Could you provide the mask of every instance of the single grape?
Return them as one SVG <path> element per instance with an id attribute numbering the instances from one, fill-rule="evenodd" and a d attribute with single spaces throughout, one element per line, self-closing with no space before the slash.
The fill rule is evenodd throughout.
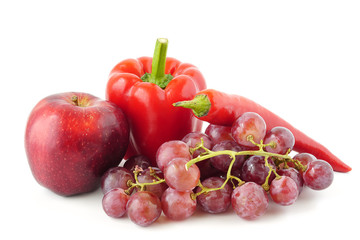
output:
<path id="1" fill-rule="evenodd" d="M 250 220 L 255 219 L 263 215 L 266 211 L 268 207 L 269 201 L 266 193 L 264 189 L 259 185 L 253 182 L 248 182 L 235 188 L 233 192 L 231 197 L 231 201 L 232 207 L 238 216 L 245 219 Z"/>
<path id="2" fill-rule="evenodd" d="M 293 204 L 297 199 L 299 191 L 298 190 L 297 184 L 295 182 L 292 178 L 285 176 L 283 176 L 279 179 L 274 179 L 271 183 L 269 191 L 270 195 L 274 202 L 281 205 L 286 206 Z"/>
<path id="3" fill-rule="evenodd" d="M 229 140 L 234 141 L 231 134 L 231 127 L 227 126 L 216 125 L 214 124 L 209 124 L 205 131 L 205 134 L 210 137 L 213 142 L 213 144 L 217 144 L 221 142 Z"/>
<path id="4" fill-rule="evenodd" d="M 189 160 L 192 158 L 188 145 L 182 141 L 176 140 L 172 140 L 174 141 L 169 141 L 162 144 L 157 151 L 156 158 L 156 162 L 160 170 L 163 171 L 165 167 L 169 162 L 175 158 L 185 158 Z"/>
<path id="5" fill-rule="evenodd" d="M 169 187 L 170 187 L 179 191 L 190 191 L 195 188 L 199 181 L 200 177 L 200 171 L 196 164 L 191 165 L 189 169 L 186 169 L 186 164 L 189 160 L 182 158 L 175 158 L 165 167 L 164 172 L 164 176 L 165 180 Z"/>
<path id="6" fill-rule="evenodd" d="M 130 179 L 133 182 L 135 182 L 133 175 L 129 170 L 123 167 L 114 167 L 106 171 L 102 177 L 101 182 L 101 187 L 102 191 L 104 194 L 110 190 L 116 188 L 128 189 L 128 185 L 127 184 Z"/>
<path id="7" fill-rule="evenodd" d="M 306 166 L 311 162 L 318 159 L 313 155 L 308 153 L 298 153 L 300 154 L 296 154 L 293 158 L 294 160 L 298 160 L 303 166 Z M 290 167 L 291 167 L 295 168 L 295 164 L 293 162 L 289 162 L 286 164 Z M 302 171 L 300 168 L 299 171 L 302 175 Z"/>
<path id="8" fill-rule="evenodd" d="M 125 193 L 124 189 L 118 188 L 114 188 L 116 189 L 112 189 L 106 193 L 103 197 L 102 202 L 103 209 L 107 215 L 111 217 L 118 218 L 122 217 L 126 212 L 126 206 L 130 196 Z"/>
<path id="9" fill-rule="evenodd" d="M 231 175 L 233 176 L 241 179 L 241 169 L 234 169 L 231 171 Z M 216 175 L 213 176 L 220 177 L 222 179 L 226 180 L 227 178 L 227 173 L 225 172 L 220 172 Z"/>
<path id="10" fill-rule="evenodd" d="M 241 172 L 242 168 L 238 169 L 234 169 L 231 171 L 231 175 L 233 176 L 241 179 Z M 226 180 L 226 177 L 225 178 Z"/>
<path id="11" fill-rule="evenodd" d="M 256 143 L 260 143 L 261 139 L 262 141 L 265 136 L 266 132 L 266 124 L 264 120 L 259 114 L 252 112 L 247 112 L 243 114 L 233 123 L 231 131 L 232 132 L 232 136 L 237 143 L 244 146 L 252 147 L 255 145 L 249 141 L 247 137 L 251 135 Z"/>
<path id="12" fill-rule="evenodd" d="M 131 156 L 124 164 L 124 167 L 130 171 L 131 172 L 133 172 L 134 171 L 136 166 L 137 166 L 142 169 L 147 169 L 150 165 L 150 161 L 146 156 L 142 155 Z"/>
<path id="13" fill-rule="evenodd" d="M 137 192 L 131 196 L 127 204 L 127 214 L 130 219 L 135 223 L 141 226 L 147 226 L 151 224 L 159 218 L 162 212 L 161 205 L 161 201 L 154 193 L 146 191 Z"/>
<path id="14" fill-rule="evenodd" d="M 224 155 L 220 155 L 213 157 L 210 159 L 211 163 L 212 166 L 224 172 L 227 172 L 230 164 L 233 158 L 229 155 L 225 154 Z M 218 151 L 229 150 L 233 151 L 238 152 L 245 150 L 245 147 L 239 145 L 234 141 L 225 141 L 215 145 L 212 150 L 212 151 L 216 152 Z M 240 169 L 242 166 L 245 160 L 245 156 L 243 155 L 239 155 L 234 158 L 236 159 L 232 167 L 232 169 Z"/>
<path id="15" fill-rule="evenodd" d="M 285 169 L 281 169 L 277 170 L 277 173 L 281 176 L 285 176 L 289 177 L 293 179 L 297 185 L 299 193 L 299 195 L 302 191 L 303 187 L 304 184 L 302 175 L 299 171 L 294 168 L 290 168 L 292 167 Z"/>
<path id="16" fill-rule="evenodd" d="M 176 220 L 183 220 L 189 218 L 195 212 L 196 208 L 196 200 L 191 199 L 191 195 L 192 191 L 188 192 L 180 192 L 171 188 L 168 188 L 164 193 L 161 199 L 162 208 L 164 213 L 169 219 Z"/>
<path id="17" fill-rule="evenodd" d="M 222 189 L 200 194 L 197 198 L 198 203 L 202 210 L 209 213 L 219 213 L 224 212 L 230 207 L 231 201 L 232 188 L 228 183 Z M 202 183 L 202 185 L 207 188 L 218 188 L 223 185 L 225 181 L 219 177 L 212 177 L 205 179 Z M 199 186 L 195 192 L 197 193 L 202 190 Z"/>
<path id="18" fill-rule="evenodd" d="M 321 160 L 316 160 L 309 163 L 307 169 L 303 174 L 304 183 L 309 187 L 312 189 L 317 190 L 321 190 L 325 189 L 330 186 L 332 182 L 334 177 L 334 173 L 332 168 L 330 164 L 325 161 Z"/>
<path id="19" fill-rule="evenodd" d="M 201 161 L 196 163 L 200 171 L 200 179 L 203 180 L 210 177 L 218 175 L 222 172 L 216 168 L 212 166 L 210 159 L 206 159 L 208 160 Z"/>
<path id="20" fill-rule="evenodd" d="M 292 150 L 293 147 L 295 143 L 295 140 L 294 136 L 291 131 L 286 128 L 282 127 L 274 127 L 266 134 L 264 140 L 264 144 L 268 144 L 272 142 L 276 145 L 272 146 L 266 146 L 265 149 L 268 152 L 280 154 L 286 154 L 289 149 Z"/>
<path id="21" fill-rule="evenodd" d="M 266 166 L 265 167 L 265 162 L 264 157 L 255 155 L 246 160 L 243 165 L 241 171 L 241 179 L 247 182 L 254 182 L 260 185 L 264 184 L 268 175 L 270 169 Z M 268 162 L 272 169 L 276 169 L 276 167 L 272 160 L 269 157 Z M 268 184 L 270 184 L 273 179 L 275 178 L 275 174 L 272 172 L 269 178 Z"/>
<path id="22" fill-rule="evenodd" d="M 211 150 L 213 146 L 213 142 L 212 141 L 206 134 L 199 132 L 190 132 L 192 133 L 188 133 L 182 140 L 184 142 L 191 148 L 194 148 L 201 144 L 201 140 L 202 138 L 204 143 L 204 147 L 205 147 Z M 205 151 L 202 149 L 197 149 L 192 155 L 192 157 L 193 159 Z"/>
<path id="23" fill-rule="evenodd" d="M 151 183 L 159 180 L 154 177 L 154 174 L 160 178 L 163 179 L 164 177 L 162 172 L 158 168 L 152 167 L 153 168 L 148 168 L 140 172 L 137 177 L 140 184 L 141 183 Z M 164 181 L 163 183 L 161 183 L 153 185 L 146 185 L 145 188 L 146 191 L 152 192 L 158 196 L 160 198 L 165 190 L 169 187 L 167 185 Z"/>

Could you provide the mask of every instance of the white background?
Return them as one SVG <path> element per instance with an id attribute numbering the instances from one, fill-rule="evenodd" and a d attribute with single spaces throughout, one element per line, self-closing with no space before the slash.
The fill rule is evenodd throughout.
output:
<path id="1" fill-rule="evenodd" d="M 36 239 L 99 239 L 131 237 L 158 238 L 207 236 L 233 238 L 293 238 L 326 239 L 330 237 L 346 239 L 359 239 L 358 223 L 359 209 L 358 197 L 360 113 L 359 107 L 360 53 L 360 5 L 358 1 L 174 1 L 32 1 L 0 1 L 0 44 L 1 118 L 0 131 L 1 161 L 1 192 L 0 217 L 2 221 L 0 239 L 18 239 L 22 236 Z M 336 173 L 333 185 L 326 190 L 318 192 L 306 189 L 294 205 L 287 207 L 279 207 L 272 204 L 266 215 L 256 221 L 244 221 L 231 212 L 219 215 L 211 215 L 198 212 L 191 218 L 182 222 L 172 222 L 161 216 L 158 222 L 146 228 L 139 227 L 126 218 L 116 220 L 106 216 L 101 207 L 101 192 L 97 192 L 68 198 L 58 196 L 38 185 L 31 174 L 24 151 L 24 134 L 27 118 L 31 110 L 40 99 L 54 93 L 70 91 L 82 91 L 104 98 L 108 73 L 116 63 L 123 59 L 144 56 L 152 56 L 155 40 L 159 37 L 169 38 L 168 55 L 197 66 L 206 78 L 208 87 L 245 96 L 261 104 L 279 115 L 330 149 L 354 169 L 348 174 Z"/>

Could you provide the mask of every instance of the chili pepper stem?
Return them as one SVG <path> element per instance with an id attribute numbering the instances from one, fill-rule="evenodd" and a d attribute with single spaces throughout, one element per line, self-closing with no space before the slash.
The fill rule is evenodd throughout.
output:
<path id="1" fill-rule="evenodd" d="M 170 74 L 165 74 L 166 58 L 167 52 L 168 40 L 165 38 L 158 38 L 156 42 L 153 58 L 152 63 L 152 70 L 151 74 L 149 73 L 145 73 L 141 78 L 144 82 L 148 82 L 153 83 L 164 89 L 171 80 L 172 80 L 173 76 Z"/>
<path id="2" fill-rule="evenodd" d="M 207 115 L 211 107 L 211 103 L 207 95 L 203 94 L 199 94 L 201 95 L 196 95 L 194 99 L 187 101 L 182 101 L 174 103 L 173 106 L 178 107 L 180 107 L 192 109 L 193 112 L 196 117 L 202 117 Z"/>

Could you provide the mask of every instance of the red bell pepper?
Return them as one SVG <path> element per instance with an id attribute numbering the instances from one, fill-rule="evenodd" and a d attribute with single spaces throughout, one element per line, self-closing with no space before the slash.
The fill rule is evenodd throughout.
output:
<path id="1" fill-rule="evenodd" d="M 213 124 L 227 126 L 231 126 L 236 119 L 245 112 L 255 112 L 262 116 L 266 123 L 268 129 L 279 126 L 288 128 L 293 134 L 295 138 L 295 144 L 293 149 L 298 152 L 306 152 L 311 154 L 320 159 L 327 161 L 332 166 L 335 171 L 343 172 L 347 172 L 352 169 L 322 145 L 309 137 L 299 130 L 295 128 L 287 122 L 275 114 L 251 100 L 241 96 L 227 94 L 219 91 L 208 89 L 197 93 L 193 100 L 174 103 L 174 106 L 179 106 L 192 109 L 195 116 L 202 120 Z"/>
<path id="2" fill-rule="evenodd" d="M 168 42 L 167 39 L 158 39 L 155 46 L 154 57 L 141 57 L 137 59 L 130 59 L 124 60 L 117 64 L 111 71 L 106 89 L 106 99 L 118 105 L 124 112 L 129 122 L 130 128 L 130 145 L 125 158 L 140 154 L 144 155 L 149 158 L 153 166 L 156 166 L 155 156 L 160 145 L 166 141 L 182 139 L 187 133 L 194 131 L 200 131 L 202 126 L 202 122 L 194 117 L 189 109 L 177 108 L 173 107 L 171 103 L 186 99 L 192 99 L 198 91 L 206 88 L 206 84 L 203 76 L 197 68 L 191 64 L 181 62 L 173 58 L 166 58 L 166 54 Z"/>

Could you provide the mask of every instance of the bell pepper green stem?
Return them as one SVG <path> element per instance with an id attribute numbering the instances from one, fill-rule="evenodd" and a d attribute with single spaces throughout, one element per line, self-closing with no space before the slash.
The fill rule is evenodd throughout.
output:
<path id="1" fill-rule="evenodd" d="M 166 58 L 167 53 L 168 41 L 166 38 L 158 38 L 156 42 L 153 58 L 152 63 L 152 70 L 151 74 L 149 73 L 145 73 L 141 78 L 144 82 L 148 82 L 153 83 L 164 89 L 171 80 L 174 77 L 170 74 L 165 74 Z"/>
<path id="2" fill-rule="evenodd" d="M 154 81 L 162 79 L 165 75 L 165 67 L 167 50 L 168 44 L 168 40 L 165 38 L 158 38 L 156 42 L 153 58 L 152 67 L 151 79 L 154 79 Z"/>

